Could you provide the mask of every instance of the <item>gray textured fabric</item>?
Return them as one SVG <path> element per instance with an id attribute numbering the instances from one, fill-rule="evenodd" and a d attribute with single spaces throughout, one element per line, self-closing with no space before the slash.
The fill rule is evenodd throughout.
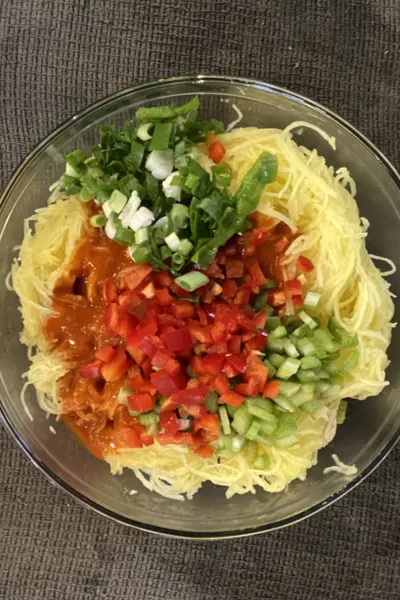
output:
<path id="1" fill-rule="evenodd" d="M 197 72 L 249 76 L 285 86 L 331 107 L 361 130 L 400 168 L 400 3 L 396 0 L 198 0 L 0 0 L 0 190 L 21 159 L 55 126 L 90 103 L 121 88 L 150 79 Z M 0 430 L 0 508 L 0 598 L 10 600 L 79 600 L 131 598 L 137 600 L 236 600 L 253 599 L 294 600 L 395 600 L 399 586 L 399 449 L 358 489 L 319 515 L 287 530 L 246 540 L 205 544 L 163 539 L 124 528 L 82 508 L 56 489 L 33 467 L 5 432 Z"/>

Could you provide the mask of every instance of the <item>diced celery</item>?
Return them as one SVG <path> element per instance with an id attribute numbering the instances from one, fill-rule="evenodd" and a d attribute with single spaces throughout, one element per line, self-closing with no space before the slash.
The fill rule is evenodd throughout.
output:
<path id="1" fill-rule="evenodd" d="M 158 415 L 153 412 L 149 412 L 151 413 L 140 414 L 139 417 L 139 422 L 143 425 L 147 426 L 156 424 L 157 423 L 159 419 Z"/>
<path id="2" fill-rule="evenodd" d="M 277 329 L 282 323 L 280 317 L 272 316 L 271 316 L 267 319 L 266 324 L 266 328 L 269 332 L 270 331 Z"/>
<path id="3" fill-rule="evenodd" d="M 227 411 L 225 407 L 226 406 L 220 406 L 219 409 L 219 413 L 221 424 L 222 430 L 225 435 L 230 435 L 231 431 L 230 423 Z"/>
<path id="4" fill-rule="evenodd" d="M 328 390 L 331 386 L 331 384 L 327 381 L 320 381 L 314 385 L 316 385 L 316 387 L 315 389 L 317 394 L 322 394 Z"/>
<path id="5" fill-rule="evenodd" d="M 299 381 L 303 383 L 320 381 L 320 377 L 318 373 L 311 369 L 307 369 L 309 370 L 299 370 L 297 373 L 297 377 Z"/>
<path id="6" fill-rule="evenodd" d="M 269 335 L 267 343 L 267 349 L 272 352 L 276 352 L 280 353 L 283 352 L 283 340 L 281 339 L 277 339 L 271 338 Z"/>
<path id="7" fill-rule="evenodd" d="M 302 325 L 301 325 L 293 331 L 293 335 L 296 337 L 300 338 L 304 337 L 308 335 L 311 335 L 312 331 L 307 325 L 303 323 Z"/>
<path id="8" fill-rule="evenodd" d="M 319 401 L 314 399 L 301 405 L 300 408 L 303 412 L 305 412 L 309 414 L 311 414 L 315 412 L 319 409 L 320 405 Z"/>
<path id="9" fill-rule="evenodd" d="M 338 350 L 338 346 L 335 343 L 332 336 L 328 330 L 322 329 L 315 329 L 313 333 L 313 341 L 315 340 L 319 341 L 325 350 L 326 354 L 330 354 L 335 352 Z"/>
<path id="10" fill-rule="evenodd" d="M 291 377 L 296 374 L 299 369 L 300 365 L 300 360 L 293 358 L 289 357 L 285 359 L 285 360 L 279 368 L 277 372 L 277 376 L 278 378 L 287 380 Z"/>
<path id="11" fill-rule="evenodd" d="M 294 435 L 296 432 L 296 414 L 286 414 L 281 415 L 278 422 L 278 426 L 273 436 L 275 439 L 284 438 L 290 435 Z"/>
<path id="12" fill-rule="evenodd" d="M 272 413 L 262 409 L 257 406 L 251 405 L 251 404 L 248 406 L 248 410 L 250 414 L 264 421 L 268 421 L 274 423 L 276 420 L 275 416 Z"/>
<path id="13" fill-rule="evenodd" d="M 301 359 L 301 367 L 299 367 L 303 370 L 314 369 L 321 367 L 321 362 L 317 357 L 313 356 L 306 356 Z"/>
<path id="14" fill-rule="evenodd" d="M 287 336 L 287 331 L 285 327 L 286 326 L 280 325 L 275 328 L 271 330 L 269 335 L 269 339 L 278 339 L 283 338 Z"/>
<path id="15" fill-rule="evenodd" d="M 254 441 L 260 429 L 261 425 L 260 421 L 254 420 L 253 420 L 245 435 L 246 438 Z"/>
<path id="16" fill-rule="evenodd" d="M 340 393 L 342 387 L 338 384 L 333 384 L 335 385 L 331 385 L 322 392 L 321 393 L 324 398 L 331 398 L 338 397 Z"/>
<path id="17" fill-rule="evenodd" d="M 309 392 L 300 391 L 296 394 L 290 399 L 294 406 L 298 407 L 299 406 L 314 399 L 314 394 L 311 392 Z"/>
<path id="18" fill-rule="evenodd" d="M 267 304 L 267 292 L 263 291 L 257 295 L 257 296 L 254 302 L 254 307 L 256 310 L 260 310 L 264 309 Z"/>
<path id="19" fill-rule="evenodd" d="M 226 408 L 229 416 L 233 419 L 235 414 L 237 410 L 237 408 L 230 405 L 226 405 Z M 218 410 L 218 405 L 217 403 L 217 407 L 215 411 L 216 413 Z M 212 412 L 214 411 L 209 411 Z"/>
<path id="20" fill-rule="evenodd" d="M 304 307 L 307 308 L 315 308 L 318 304 L 321 294 L 317 292 L 309 291 L 308 292 L 304 300 Z"/>
<path id="21" fill-rule="evenodd" d="M 358 364 L 359 360 L 359 352 L 358 350 L 354 350 L 348 355 L 343 364 L 340 370 L 340 375 L 344 375 Z"/>
<path id="22" fill-rule="evenodd" d="M 270 435 L 276 430 L 278 423 L 276 416 L 274 421 L 261 421 L 261 424 L 259 434 L 262 435 Z"/>
<path id="23" fill-rule="evenodd" d="M 271 279 L 267 279 L 267 281 L 264 287 L 267 289 L 273 289 L 277 287 L 277 282 L 275 280 Z"/>
<path id="24" fill-rule="evenodd" d="M 285 360 L 285 358 L 279 354 L 275 353 L 271 353 L 270 355 L 269 353 L 268 359 L 274 367 L 278 369 L 283 363 Z"/>
<path id="25" fill-rule="evenodd" d="M 314 319 L 309 316 L 306 312 L 302 310 L 298 314 L 298 315 L 303 322 L 304 323 L 311 329 L 314 329 L 318 327 L 318 322 Z"/>
<path id="26" fill-rule="evenodd" d="M 358 343 L 357 335 L 353 335 L 347 332 L 339 323 L 336 318 L 337 317 L 333 317 L 329 320 L 328 327 L 330 331 L 339 345 L 343 348 L 353 347 L 357 345 Z"/>
<path id="27" fill-rule="evenodd" d="M 268 367 L 268 378 L 270 379 L 275 375 L 276 371 L 276 369 L 268 359 L 265 359 L 261 362 Z"/>
<path id="28" fill-rule="evenodd" d="M 233 450 L 229 449 L 222 449 L 218 451 L 218 456 L 222 458 L 231 459 L 233 458 L 235 454 Z"/>
<path id="29" fill-rule="evenodd" d="M 251 425 L 252 421 L 252 417 L 248 411 L 247 406 L 242 405 L 238 407 L 234 415 L 233 420 L 231 424 L 232 428 L 238 433 L 243 436 L 247 431 Z"/>
<path id="30" fill-rule="evenodd" d="M 118 393 L 117 400 L 118 404 L 128 405 L 127 404 L 127 400 L 128 396 L 133 394 L 133 391 L 129 388 L 125 387 L 121 387 Z"/>
<path id="31" fill-rule="evenodd" d="M 264 454 L 258 455 L 254 461 L 253 465 L 255 469 L 260 470 L 267 470 L 270 465 L 271 460 L 269 455 L 265 453 Z"/>
<path id="32" fill-rule="evenodd" d="M 232 448 L 234 452 L 238 452 L 243 448 L 245 443 L 245 439 L 243 437 L 237 436 L 233 436 L 232 441 Z"/>
<path id="33" fill-rule="evenodd" d="M 218 440 L 218 448 L 223 449 L 232 449 L 232 445 L 233 437 L 232 435 L 221 435 Z"/>
<path id="34" fill-rule="evenodd" d="M 315 354 L 316 350 L 312 340 L 310 338 L 306 337 L 302 337 L 298 339 L 297 343 L 297 347 L 300 352 L 303 356 L 309 356 Z"/>
<path id="35" fill-rule="evenodd" d="M 295 409 L 292 404 L 291 401 L 283 396 L 278 395 L 275 399 L 274 397 L 274 402 L 278 405 L 284 410 L 288 412 L 295 412 Z"/>
<path id="36" fill-rule="evenodd" d="M 301 391 L 309 393 L 315 393 L 316 389 L 317 388 L 315 387 L 319 385 L 312 382 L 308 382 L 310 383 L 302 383 L 301 386 Z"/>
<path id="37" fill-rule="evenodd" d="M 260 408 L 265 411 L 272 413 L 273 404 L 272 403 L 269 399 L 267 399 L 259 397 L 248 397 L 246 400 L 246 405 L 248 406 L 253 405 L 251 406 L 256 406 Z"/>
<path id="38" fill-rule="evenodd" d="M 288 448 L 293 446 L 297 443 L 297 439 L 295 435 L 289 435 L 289 436 L 282 438 L 276 439 L 275 441 L 275 445 L 281 448 Z"/>
<path id="39" fill-rule="evenodd" d="M 251 441 L 247 440 L 243 448 L 244 453 L 246 457 L 246 459 L 249 465 L 253 465 L 255 458 L 256 460 L 258 450 L 258 446 L 256 441 Z"/>
<path id="40" fill-rule="evenodd" d="M 295 394 L 300 390 L 301 384 L 296 382 L 288 381 L 280 381 L 279 389 L 279 393 L 284 395 L 284 396 L 289 398 Z"/>
<path id="41" fill-rule="evenodd" d="M 289 339 L 285 338 L 283 341 L 283 346 L 284 350 L 288 356 L 295 358 L 299 357 L 299 353 L 296 348 L 295 346 Z"/>

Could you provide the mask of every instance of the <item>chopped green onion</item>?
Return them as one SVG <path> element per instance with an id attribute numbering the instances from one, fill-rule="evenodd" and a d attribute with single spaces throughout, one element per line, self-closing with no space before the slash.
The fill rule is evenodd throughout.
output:
<path id="1" fill-rule="evenodd" d="M 318 327 L 318 323 L 313 319 L 304 311 L 300 311 L 298 315 L 303 322 L 311 329 L 316 329 L 314 328 Z"/>
<path id="2" fill-rule="evenodd" d="M 304 300 L 304 307 L 307 308 L 316 308 L 318 304 L 321 294 L 317 292 L 309 291 L 308 292 Z"/>
<path id="3" fill-rule="evenodd" d="M 157 123 L 154 128 L 154 129 L 150 143 L 149 148 L 150 151 L 159 150 L 164 150 L 168 149 L 170 139 L 173 125 L 172 123 Z"/>
<path id="4" fill-rule="evenodd" d="M 170 248 L 167 246 L 165 245 L 160 248 L 160 253 L 162 261 L 164 262 L 169 258 L 172 256 L 172 252 Z"/>
<path id="5" fill-rule="evenodd" d="M 189 190 L 193 190 L 194 187 L 199 183 L 200 179 L 198 176 L 192 173 L 189 173 L 184 183 L 185 187 L 189 189 Z"/>
<path id="6" fill-rule="evenodd" d="M 189 208 L 182 204 L 174 204 L 171 211 L 169 215 L 170 221 L 174 229 L 183 229 L 187 226 L 189 219 Z"/>
<path id="7" fill-rule="evenodd" d="M 178 249 L 181 240 L 180 239 L 174 232 L 165 237 L 165 242 L 170 249 L 174 252 Z"/>
<path id="8" fill-rule="evenodd" d="M 176 284 L 183 289 L 191 292 L 205 285 L 209 282 L 209 278 L 205 274 L 198 271 L 192 271 L 175 279 Z"/>
<path id="9" fill-rule="evenodd" d="M 183 241 L 182 239 L 178 247 L 178 252 L 187 258 L 193 249 L 193 245 L 188 239 L 184 239 Z"/>
<path id="10" fill-rule="evenodd" d="M 222 188 L 227 187 L 230 185 L 232 174 L 232 168 L 226 165 L 219 164 L 211 167 L 212 179 L 215 184 Z"/>
<path id="11" fill-rule="evenodd" d="M 67 162 L 66 161 L 65 174 L 66 175 L 74 179 L 75 179 L 79 178 L 79 174 L 78 171 L 75 170 L 72 165 Z"/>
<path id="12" fill-rule="evenodd" d="M 156 424 L 159 420 L 159 419 L 158 415 L 152 412 L 148 413 L 139 415 L 139 422 L 143 425 L 148 426 Z"/>
<path id="13" fill-rule="evenodd" d="M 277 371 L 277 376 L 278 378 L 287 380 L 292 376 L 296 374 L 300 366 L 300 360 L 296 359 L 297 358 L 287 357 Z"/>
<path id="14" fill-rule="evenodd" d="M 104 227 L 107 221 L 107 218 L 105 214 L 95 214 L 97 215 L 93 215 L 90 219 L 90 224 L 94 227 Z"/>
<path id="15" fill-rule="evenodd" d="M 135 263 L 140 264 L 144 264 L 148 262 L 149 256 L 150 255 L 148 247 L 143 245 L 143 246 L 138 247 L 132 252 L 131 256 Z"/>
<path id="16" fill-rule="evenodd" d="M 116 230 L 113 240 L 122 245 L 127 246 L 132 246 L 135 242 L 135 233 L 131 229 L 127 229 L 119 225 Z"/>
<path id="17" fill-rule="evenodd" d="M 128 169 L 133 171 L 139 168 L 142 162 L 144 155 L 145 149 L 144 145 L 138 142 L 134 141 L 131 145 L 131 151 L 128 155 L 124 157 L 124 163 Z"/>
<path id="18" fill-rule="evenodd" d="M 73 168 L 74 172 L 82 173 L 86 171 L 87 167 L 85 163 L 88 157 L 85 153 L 78 149 L 66 155 L 66 160 L 69 165 Z"/>
<path id="19" fill-rule="evenodd" d="M 140 245 L 143 243 L 147 242 L 149 239 L 149 229 L 146 227 L 144 227 L 140 229 L 135 233 L 135 241 L 136 245 Z"/>
<path id="20" fill-rule="evenodd" d="M 177 157 L 182 156 L 185 152 L 186 148 L 186 144 L 183 140 L 179 142 L 178 143 L 175 147 L 174 152 L 174 156 Z"/>
<path id="21" fill-rule="evenodd" d="M 227 410 L 226 410 L 225 406 L 221 406 L 220 408 L 219 406 L 219 414 L 222 428 L 223 432 L 225 435 L 229 435 L 231 432 L 230 422 L 228 416 Z"/>
<path id="22" fill-rule="evenodd" d="M 172 106 L 150 107 L 140 107 L 136 112 L 136 117 L 137 121 L 143 121 L 150 120 L 155 121 L 175 118 L 186 113 L 198 110 L 199 104 L 199 98 L 196 96 L 184 105 L 178 107 Z"/>
<path id="23" fill-rule="evenodd" d="M 147 141 L 151 139 L 151 135 L 149 134 L 149 130 L 153 127 L 153 123 L 144 123 L 139 126 L 137 133 L 137 136 L 143 141 Z"/>
<path id="24" fill-rule="evenodd" d="M 111 210 L 117 214 L 121 213 L 127 202 L 127 197 L 118 190 L 114 190 L 111 195 L 110 199 L 106 202 Z M 103 206 L 103 211 L 104 209 L 104 204 Z"/>
<path id="25" fill-rule="evenodd" d="M 186 261 L 186 257 L 184 255 L 177 251 L 172 254 L 171 266 L 173 270 L 179 270 L 182 268 Z"/>

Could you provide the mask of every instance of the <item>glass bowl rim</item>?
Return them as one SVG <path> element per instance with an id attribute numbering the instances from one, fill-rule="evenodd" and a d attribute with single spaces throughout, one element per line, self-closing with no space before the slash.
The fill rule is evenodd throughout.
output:
<path id="1" fill-rule="evenodd" d="M 0 418 L 7 430 L 30 460 L 47 478 L 51 483 L 68 494 L 86 508 L 90 508 L 99 514 L 121 524 L 127 525 L 142 531 L 179 539 L 214 541 L 224 539 L 241 538 L 278 530 L 299 522 L 323 510 L 353 490 L 377 468 L 400 440 L 400 430 L 392 436 L 378 455 L 353 479 L 329 497 L 306 510 L 287 518 L 273 523 L 247 529 L 216 532 L 200 532 L 182 531 L 145 524 L 120 515 L 91 500 L 68 484 L 59 477 L 37 457 L 20 436 L 7 414 L 0 400 Z M 365 146 L 384 167 L 400 190 L 400 175 L 392 164 L 372 142 L 348 122 L 334 112 L 315 101 L 279 86 L 248 78 L 214 75 L 194 74 L 155 80 L 128 87 L 96 101 L 66 120 L 41 140 L 12 173 L 0 198 L 0 214 L 20 177 L 31 163 L 50 142 L 69 127 L 96 110 L 130 94 L 153 89 L 163 85 L 185 83 L 229 83 L 257 89 L 286 97 L 296 103 L 300 102 L 328 117 L 355 137 L 361 144 Z"/>

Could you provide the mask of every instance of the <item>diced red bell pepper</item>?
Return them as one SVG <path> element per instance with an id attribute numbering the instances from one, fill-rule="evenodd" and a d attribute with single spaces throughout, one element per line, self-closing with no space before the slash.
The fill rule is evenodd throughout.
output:
<path id="1" fill-rule="evenodd" d="M 257 354 L 253 352 L 248 357 L 246 373 L 243 375 L 248 383 L 252 382 L 251 383 L 257 386 L 258 392 L 256 393 L 261 393 L 267 380 L 268 374 L 268 367 L 262 363 Z"/>
<path id="2" fill-rule="evenodd" d="M 182 320 L 177 318 L 171 314 L 164 313 L 157 316 L 157 320 L 160 326 L 164 326 L 182 327 L 185 325 L 185 321 Z"/>
<path id="3" fill-rule="evenodd" d="M 181 351 L 190 350 L 193 346 L 192 337 L 187 326 L 182 328 L 162 335 L 162 340 L 169 351 L 173 352 L 177 352 Z"/>
<path id="4" fill-rule="evenodd" d="M 174 375 L 178 373 L 180 369 L 180 363 L 175 359 L 170 356 L 166 351 L 162 350 L 158 350 L 153 357 L 151 361 L 152 366 L 160 368 L 165 369 L 165 372 L 169 375 Z"/>
<path id="5" fill-rule="evenodd" d="M 219 343 L 215 343 L 208 346 L 208 352 L 211 353 L 221 354 L 223 355 L 227 354 L 228 350 L 227 349 L 227 342 L 217 342 Z"/>
<path id="6" fill-rule="evenodd" d="M 226 361 L 223 367 L 222 371 L 226 377 L 230 379 L 236 376 L 237 374 L 237 372 L 235 368 L 227 361 Z"/>
<path id="7" fill-rule="evenodd" d="M 304 256 L 300 256 L 298 259 L 297 264 L 297 268 L 300 273 L 307 273 L 311 271 L 315 268 L 313 264 L 309 259 Z"/>
<path id="8" fill-rule="evenodd" d="M 93 363 L 82 366 L 79 369 L 79 373 L 80 377 L 89 379 L 96 378 L 101 376 L 101 369 L 102 363 L 99 361 Z"/>
<path id="9" fill-rule="evenodd" d="M 218 414 L 211 414 L 209 413 L 195 420 L 192 425 L 193 431 L 198 432 L 201 428 L 212 433 L 217 436 L 219 435 L 219 418 Z"/>
<path id="10" fill-rule="evenodd" d="M 151 316 L 147 316 L 141 321 L 137 325 L 135 330 L 132 334 L 127 337 L 127 343 L 129 347 L 139 347 L 140 343 L 145 337 L 150 336 L 154 336 L 157 332 L 158 325 L 155 317 Z"/>
<path id="11" fill-rule="evenodd" d="M 106 302 L 111 302 L 115 300 L 118 292 L 117 287 L 114 281 L 110 279 L 111 280 L 106 280 L 104 283 L 103 293 L 103 297 Z"/>
<path id="12" fill-rule="evenodd" d="M 246 370 L 246 362 L 244 358 L 236 355 L 230 355 L 232 356 L 227 356 L 226 360 L 233 368 L 236 372 L 235 375 L 240 374 L 238 373 L 243 374 Z"/>
<path id="13" fill-rule="evenodd" d="M 248 257 L 250 256 L 254 256 L 256 253 L 256 246 L 252 244 L 248 245 L 247 245 L 244 250 L 244 256 Z"/>
<path id="14" fill-rule="evenodd" d="M 163 396 L 169 396 L 176 393 L 180 390 L 183 389 L 186 384 L 185 380 L 180 374 L 174 375 L 170 375 L 164 371 L 160 370 L 152 373 L 150 377 L 151 382 L 157 389 L 159 393 Z"/>
<path id="15" fill-rule="evenodd" d="M 234 407 L 238 407 L 239 406 L 245 401 L 245 397 L 244 396 L 233 391 L 226 391 L 219 399 L 219 403 L 223 403 L 228 404 Z"/>
<path id="16" fill-rule="evenodd" d="M 260 246 L 264 244 L 269 237 L 270 235 L 270 231 L 258 228 L 254 228 L 252 231 L 252 243 L 256 246 Z"/>
<path id="17" fill-rule="evenodd" d="M 252 282 L 257 286 L 260 287 L 266 284 L 267 280 L 262 271 L 258 263 L 256 262 L 252 264 L 251 264 L 249 268 L 249 271 Z"/>
<path id="18" fill-rule="evenodd" d="M 226 271 L 226 275 L 227 279 L 232 279 L 239 278 L 243 277 L 244 273 L 244 264 L 242 260 L 236 259 L 227 259 L 225 267 Z"/>
<path id="19" fill-rule="evenodd" d="M 144 352 L 138 348 L 127 345 L 126 350 L 128 353 L 134 360 L 137 364 L 137 365 L 141 366 L 146 358 L 146 356 Z"/>
<path id="20" fill-rule="evenodd" d="M 224 364 L 225 360 L 224 356 L 217 354 L 209 354 L 202 359 L 202 366 L 203 370 L 206 374 L 217 375 L 220 373 Z"/>
<path id="21" fill-rule="evenodd" d="M 117 335 L 120 323 L 121 317 L 124 312 L 117 304 L 113 302 L 114 303 L 107 304 L 105 308 L 104 317 L 104 321 L 107 332 L 111 335 Z"/>
<path id="22" fill-rule="evenodd" d="M 290 298 L 293 296 L 301 295 L 302 291 L 301 282 L 297 279 L 292 279 L 294 280 L 289 280 L 284 282 L 284 290 L 287 297 Z"/>
<path id="23" fill-rule="evenodd" d="M 112 347 L 111 344 L 105 343 L 107 344 L 103 344 L 95 354 L 95 358 L 105 363 L 106 363 L 110 362 L 115 355 L 116 351 L 116 348 Z"/>
<path id="24" fill-rule="evenodd" d="M 284 291 L 280 289 L 278 289 L 273 291 L 268 294 L 268 303 L 270 306 L 277 307 L 281 306 L 286 303 L 286 296 Z"/>
<path id="25" fill-rule="evenodd" d="M 279 389 L 280 385 L 279 381 L 270 381 L 265 384 L 265 385 L 263 389 L 263 396 L 267 398 L 275 398 L 279 393 Z"/>
<path id="26" fill-rule="evenodd" d="M 190 302 L 183 300 L 174 302 L 171 306 L 171 310 L 174 316 L 179 319 L 184 319 L 184 320 L 188 319 L 193 318 L 194 314 L 194 310 L 193 306 Z"/>
<path id="27" fill-rule="evenodd" d="M 145 264 L 138 264 L 130 266 L 128 273 L 124 275 L 124 282 L 127 287 L 131 290 L 136 289 L 152 271 L 152 266 Z"/>
<path id="28" fill-rule="evenodd" d="M 231 279 L 228 279 L 224 281 L 222 288 L 222 296 L 225 298 L 233 298 L 237 292 L 238 287 L 235 281 Z"/>
<path id="29" fill-rule="evenodd" d="M 212 142 L 209 147 L 209 157 L 215 164 L 219 164 L 225 154 L 225 149 L 221 142 L 217 140 L 213 142 Z"/>
<path id="30" fill-rule="evenodd" d="M 156 388 L 151 382 L 146 380 L 147 381 L 144 381 L 140 389 L 141 392 L 144 393 L 148 393 L 152 395 L 156 394 L 157 393 L 157 389 Z"/>
<path id="31" fill-rule="evenodd" d="M 228 350 L 229 353 L 234 354 L 240 354 L 241 346 L 241 337 L 238 335 L 233 335 L 231 339 L 227 342 Z"/>
<path id="32" fill-rule="evenodd" d="M 131 410 L 138 412 L 147 412 L 153 410 L 155 403 L 155 398 L 151 394 L 147 393 L 138 393 L 140 394 L 132 395 L 128 396 L 127 401 L 128 399 L 128 405 Z"/>
<path id="33" fill-rule="evenodd" d="M 138 374 L 130 378 L 130 381 L 132 389 L 137 392 L 141 390 L 141 389 L 144 384 L 144 380 L 141 374 L 139 372 Z"/>
<path id="34" fill-rule="evenodd" d="M 117 301 L 120 307 L 128 311 L 131 311 L 142 303 L 142 301 L 136 293 L 129 290 L 126 290 L 117 297 Z"/>
<path id="35" fill-rule="evenodd" d="M 234 304 L 238 306 L 243 307 L 248 304 L 249 304 L 250 297 L 252 292 L 251 287 L 249 284 L 245 283 L 239 289 L 234 299 Z"/>
<path id="36" fill-rule="evenodd" d="M 219 279 L 224 279 L 225 277 L 221 269 L 218 265 L 216 261 L 214 261 L 210 267 L 206 270 L 206 275 L 209 277 L 213 277 Z"/>
<path id="37" fill-rule="evenodd" d="M 211 330 L 212 326 L 207 326 L 209 325 L 204 326 L 191 324 L 189 327 L 189 330 L 194 339 L 202 343 L 212 343 L 213 339 L 211 334 Z"/>
<path id="38" fill-rule="evenodd" d="M 165 306 L 172 303 L 173 302 L 173 298 L 170 294 L 167 288 L 161 288 L 163 289 L 156 290 L 156 296 L 161 306 Z"/>
<path id="39" fill-rule="evenodd" d="M 202 457 L 203 458 L 211 458 L 214 454 L 214 448 L 208 444 L 205 444 L 194 450 L 194 453 Z"/>
<path id="40" fill-rule="evenodd" d="M 179 412 L 182 417 L 184 417 L 188 415 L 192 417 L 197 418 L 201 417 L 207 414 L 207 411 L 205 407 L 201 405 L 185 405 L 179 407 Z"/>
<path id="41" fill-rule="evenodd" d="M 165 348 L 162 341 L 159 337 L 150 335 L 142 339 L 139 345 L 140 350 L 142 350 L 146 355 L 152 359 L 159 349 Z"/>
<path id="42" fill-rule="evenodd" d="M 178 408 L 179 407 L 178 403 L 173 400 L 172 397 L 168 397 L 170 398 L 165 398 L 161 399 L 160 406 L 160 412 L 170 412 Z"/>
<path id="43" fill-rule="evenodd" d="M 154 280 L 161 286 L 168 288 L 170 287 L 174 280 L 168 272 L 161 270 L 154 274 Z"/>
<path id="44" fill-rule="evenodd" d="M 180 404 L 202 404 L 209 391 L 209 387 L 203 386 L 201 387 L 193 388 L 189 389 L 181 390 L 173 394 L 172 399 Z"/>
<path id="45" fill-rule="evenodd" d="M 197 315 L 201 326 L 205 326 L 209 323 L 208 322 L 207 316 L 204 310 L 198 306 L 196 308 Z"/>
<path id="46" fill-rule="evenodd" d="M 141 368 L 144 378 L 146 379 L 150 378 L 151 373 L 153 372 L 152 367 L 151 361 L 149 357 L 145 356 L 145 357 L 141 365 L 140 364 Z"/>
<path id="47" fill-rule="evenodd" d="M 253 322 L 256 328 L 259 328 L 263 329 L 265 326 L 267 319 L 267 314 L 265 310 L 260 312 L 253 318 Z"/>
<path id="48" fill-rule="evenodd" d="M 302 296 L 300 295 L 293 295 L 291 299 L 294 307 L 296 308 L 300 308 L 304 305 L 304 301 Z"/>
<path id="49" fill-rule="evenodd" d="M 260 351 L 264 350 L 267 340 L 267 332 L 262 330 L 252 338 L 252 339 L 247 342 L 246 343 L 246 348 L 250 351 L 257 350 L 255 351 Z"/>
<path id="50" fill-rule="evenodd" d="M 160 415 L 160 424 L 162 428 L 166 434 L 173 435 L 178 432 L 180 428 L 180 424 L 178 418 L 174 412 L 162 412 Z"/>
<path id="51" fill-rule="evenodd" d="M 221 396 L 229 390 L 229 383 L 225 376 L 221 373 L 219 374 L 218 374 L 214 381 L 213 386 L 216 392 L 217 391 Z"/>
<path id="52" fill-rule="evenodd" d="M 101 367 L 101 373 L 106 381 L 111 382 L 118 381 L 125 373 L 128 367 L 128 360 L 124 349 L 120 347 L 116 351 L 114 356 L 109 363 L 105 364 Z"/>
<path id="53" fill-rule="evenodd" d="M 250 387 L 248 383 L 237 383 L 234 388 L 235 392 L 247 396 L 253 395 L 250 392 L 251 387 Z"/>
<path id="54" fill-rule="evenodd" d="M 216 322 L 212 327 L 211 330 L 211 334 L 213 342 L 217 343 L 220 342 L 225 342 L 227 339 L 227 328 L 224 323 L 220 322 Z"/>
<path id="55" fill-rule="evenodd" d="M 118 330 L 118 334 L 126 340 L 129 336 L 134 334 L 138 323 L 138 319 L 133 315 L 129 313 L 123 313 L 120 318 Z"/>

